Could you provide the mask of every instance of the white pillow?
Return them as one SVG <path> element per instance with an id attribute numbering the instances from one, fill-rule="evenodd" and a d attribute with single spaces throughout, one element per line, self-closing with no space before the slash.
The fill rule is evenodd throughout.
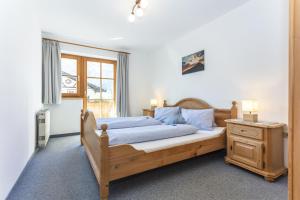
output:
<path id="1" fill-rule="evenodd" d="M 197 110 L 191 109 L 186 109 L 182 108 L 181 111 L 182 115 L 188 125 L 189 124 L 195 126 L 201 130 L 211 130 L 213 129 L 214 121 L 214 109 L 201 109 Z"/>

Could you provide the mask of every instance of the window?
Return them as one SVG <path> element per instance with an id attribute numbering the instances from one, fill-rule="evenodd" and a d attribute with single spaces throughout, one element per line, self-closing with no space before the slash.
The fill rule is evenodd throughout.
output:
<path id="1" fill-rule="evenodd" d="M 85 57 L 66 54 L 62 54 L 61 64 L 62 68 L 62 93 L 63 97 L 83 98 L 84 109 L 88 109 L 94 112 L 95 118 L 104 117 L 116 117 L 115 99 L 116 101 L 116 61 L 103 59 Z"/>
<path id="2" fill-rule="evenodd" d="M 87 91 L 85 100 L 86 108 L 93 111 L 96 118 L 103 117 L 116 117 L 115 100 L 115 87 L 116 85 L 115 80 L 116 63 L 115 61 L 99 59 L 86 58 L 85 61 L 87 77 L 86 80 L 87 80 L 86 91 Z"/>
<path id="3" fill-rule="evenodd" d="M 61 59 L 61 69 L 62 73 L 61 82 L 62 86 L 61 87 L 61 92 L 63 97 L 81 97 L 82 95 L 80 84 L 81 80 L 80 81 L 81 67 L 81 57 L 73 55 L 62 54 Z"/>

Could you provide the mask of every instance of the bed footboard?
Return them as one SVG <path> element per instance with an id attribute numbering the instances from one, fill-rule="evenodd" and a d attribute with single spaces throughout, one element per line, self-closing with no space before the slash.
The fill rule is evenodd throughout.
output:
<path id="1" fill-rule="evenodd" d="M 82 145 L 84 145 L 87 154 L 89 159 L 95 175 L 99 184 L 100 198 L 102 200 L 108 199 L 109 189 L 109 146 L 109 142 L 107 132 L 107 125 L 105 124 L 101 126 L 102 131 L 99 137 L 97 133 L 96 121 L 92 112 L 86 112 L 81 111 L 81 125 L 80 140 Z"/>

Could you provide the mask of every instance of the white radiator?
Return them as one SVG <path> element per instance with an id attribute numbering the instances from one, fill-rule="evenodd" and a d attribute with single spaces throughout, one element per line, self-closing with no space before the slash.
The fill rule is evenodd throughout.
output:
<path id="1" fill-rule="evenodd" d="M 46 110 L 42 110 L 37 113 L 37 122 L 38 140 L 38 146 L 41 147 L 45 147 L 48 141 L 50 134 L 50 112 L 47 108 Z"/>

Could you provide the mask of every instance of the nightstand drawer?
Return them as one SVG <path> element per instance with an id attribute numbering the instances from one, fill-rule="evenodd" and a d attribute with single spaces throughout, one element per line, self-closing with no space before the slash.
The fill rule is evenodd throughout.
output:
<path id="1" fill-rule="evenodd" d="M 229 139 L 230 150 L 229 154 L 232 159 L 256 168 L 261 169 L 263 168 L 262 161 L 262 157 L 263 153 L 262 150 L 263 144 L 262 142 L 250 140 L 232 136 L 232 137 L 227 138 Z"/>
<path id="2" fill-rule="evenodd" d="M 247 126 L 232 124 L 230 129 L 232 134 L 233 134 L 245 137 L 261 140 L 263 140 L 263 129 L 261 128 Z"/>

